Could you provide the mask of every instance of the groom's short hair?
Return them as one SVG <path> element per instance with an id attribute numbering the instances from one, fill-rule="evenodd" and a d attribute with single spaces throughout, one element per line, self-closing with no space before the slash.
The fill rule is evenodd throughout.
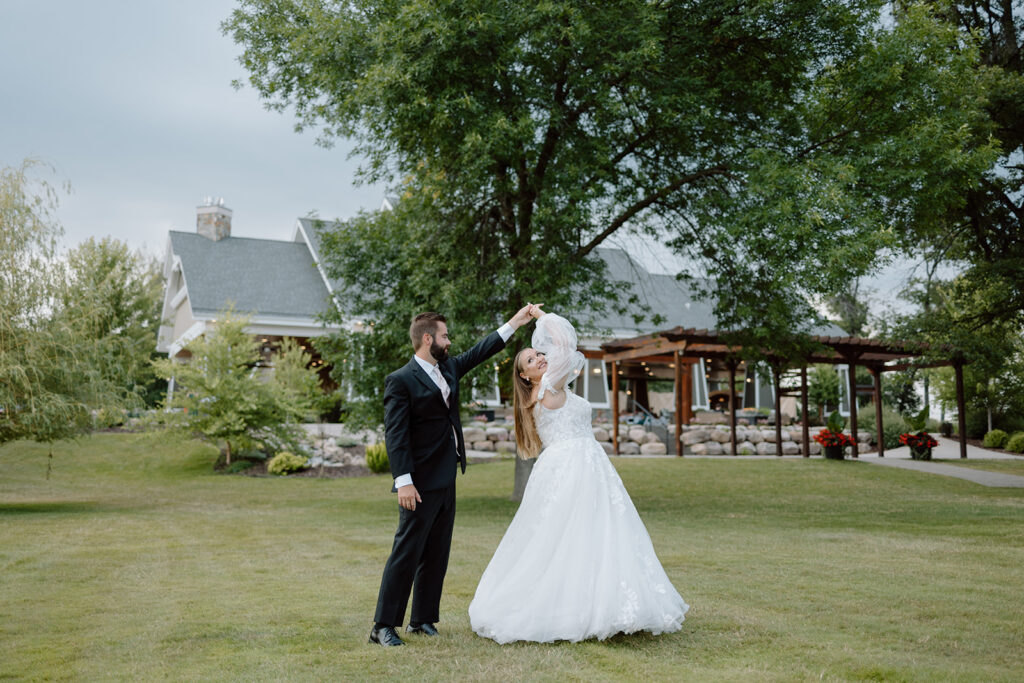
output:
<path id="1" fill-rule="evenodd" d="M 410 329 L 410 336 L 415 351 L 420 348 L 423 334 L 429 334 L 436 339 L 437 325 L 438 322 L 448 323 L 446 319 L 442 314 L 434 312 L 425 312 L 416 315 L 413 319 Z"/>

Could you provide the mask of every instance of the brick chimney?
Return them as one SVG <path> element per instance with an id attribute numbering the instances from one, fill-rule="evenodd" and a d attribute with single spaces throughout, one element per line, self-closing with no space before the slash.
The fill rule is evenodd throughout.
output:
<path id="1" fill-rule="evenodd" d="M 205 197 L 204 204 L 197 207 L 197 232 L 213 241 L 218 241 L 226 237 L 230 237 L 232 210 L 224 206 L 224 201 L 221 197 L 215 200 L 211 197 Z"/>

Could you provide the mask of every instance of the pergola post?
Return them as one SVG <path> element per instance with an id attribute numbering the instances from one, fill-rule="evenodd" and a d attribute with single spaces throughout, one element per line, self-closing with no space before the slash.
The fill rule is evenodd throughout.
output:
<path id="1" fill-rule="evenodd" d="M 966 417 L 963 372 L 963 362 L 958 358 L 953 362 L 956 382 L 956 391 L 958 414 L 958 429 L 960 449 L 960 456 L 963 460 L 967 458 L 966 429 Z"/>
<path id="2" fill-rule="evenodd" d="M 685 424 L 690 424 L 693 419 L 692 409 L 693 401 L 692 395 L 693 383 L 692 370 L 694 366 L 690 363 L 685 363 L 683 369 L 682 404 L 682 408 L 683 420 Z"/>
<path id="3" fill-rule="evenodd" d="M 782 457 L 781 399 L 781 371 L 782 365 L 778 362 L 773 362 L 771 368 L 773 377 L 774 395 L 775 425 L 776 456 Z"/>
<path id="4" fill-rule="evenodd" d="M 882 369 L 878 366 L 871 366 L 869 369 L 873 376 L 873 399 L 875 406 L 876 430 L 876 437 L 878 445 L 878 458 L 884 457 L 884 435 L 882 411 L 882 390 L 881 383 Z"/>
<path id="5" fill-rule="evenodd" d="M 737 363 L 735 359 L 727 359 L 727 365 L 729 376 L 729 392 L 728 397 L 730 433 L 731 455 L 736 456 L 737 452 L 736 417 L 735 394 L 735 380 Z"/>
<path id="6" fill-rule="evenodd" d="M 611 403 L 612 409 L 612 435 L 613 451 L 617 456 L 619 453 L 619 381 L 618 364 L 615 360 L 610 363 L 610 369 L 612 376 L 612 385 L 611 389 L 612 395 Z"/>
<path id="7" fill-rule="evenodd" d="M 810 446 L 809 428 L 808 393 L 808 379 L 807 368 L 806 364 L 801 366 L 801 403 L 802 425 L 802 451 L 803 457 L 808 458 L 810 454 L 809 450 Z"/>
<path id="8" fill-rule="evenodd" d="M 848 380 L 850 396 L 850 429 L 853 442 L 851 449 L 851 454 L 852 458 L 859 458 L 859 452 L 857 434 L 857 398 L 855 364 L 853 356 L 847 356 L 849 370 L 848 373 Z"/>
<path id="9" fill-rule="evenodd" d="M 675 448 L 679 457 L 683 456 L 682 441 L 682 431 L 683 413 L 682 409 L 683 399 L 683 394 L 682 387 L 683 381 L 682 354 L 678 349 L 674 353 L 674 379 L 673 388 L 675 407 L 674 413 L 675 433 Z"/>

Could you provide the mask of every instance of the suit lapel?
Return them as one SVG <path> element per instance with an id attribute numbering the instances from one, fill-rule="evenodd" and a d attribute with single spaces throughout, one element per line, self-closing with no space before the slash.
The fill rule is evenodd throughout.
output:
<path id="1" fill-rule="evenodd" d="M 414 358 L 410 361 L 409 366 L 413 375 L 429 390 L 435 395 L 442 405 L 445 405 L 443 396 L 441 391 L 434 380 L 429 376 Z M 444 371 L 442 368 L 442 376 L 444 376 Z"/>

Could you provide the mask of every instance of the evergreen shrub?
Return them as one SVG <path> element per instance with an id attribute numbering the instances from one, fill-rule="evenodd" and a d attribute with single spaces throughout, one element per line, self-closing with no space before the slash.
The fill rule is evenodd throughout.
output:
<path id="1" fill-rule="evenodd" d="M 1005 431 L 998 429 L 994 429 L 985 434 L 983 441 L 983 446 L 990 448 L 1003 448 L 1009 439 L 1009 435 Z"/>
<path id="2" fill-rule="evenodd" d="M 883 436 L 885 449 L 893 449 L 902 446 L 898 438 L 901 434 L 913 431 L 908 422 L 892 407 L 883 403 L 882 411 L 883 425 Z M 872 403 L 858 411 L 858 431 L 866 431 L 870 433 L 872 443 L 877 442 L 874 404 Z"/>
<path id="3" fill-rule="evenodd" d="M 369 469 L 373 472 L 379 474 L 385 473 L 390 471 L 390 466 L 385 443 L 382 441 L 366 447 L 366 462 Z"/>
<path id="4" fill-rule="evenodd" d="M 1024 453 L 1024 432 L 1017 432 L 1010 437 L 1007 442 L 1005 448 L 1009 451 L 1015 453 Z"/>
<path id="5" fill-rule="evenodd" d="M 268 473 L 276 475 L 284 475 L 301 470 L 307 465 L 308 461 L 307 457 L 299 456 L 287 451 L 282 451 L 273 457 L 268 464 Z"/>

